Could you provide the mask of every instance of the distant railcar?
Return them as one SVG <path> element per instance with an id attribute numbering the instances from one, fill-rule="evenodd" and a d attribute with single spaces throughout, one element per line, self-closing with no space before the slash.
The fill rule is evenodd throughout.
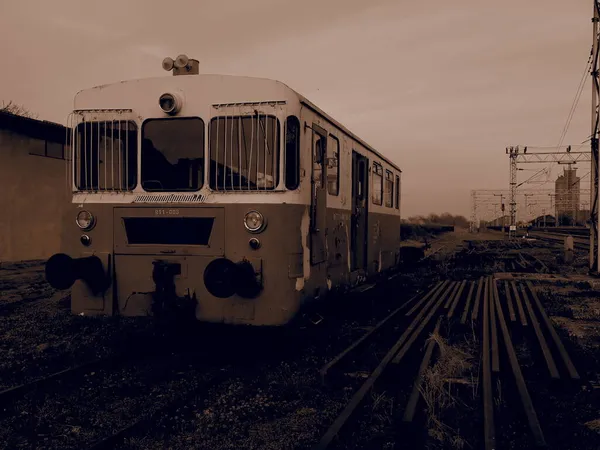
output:
<path id="1" fill-rule="evenodd" d="M 198 62 L 182 55 L 174 62 L 167 57 L 162 66 L 180 76 L 133 80 L 83 90 L 77 94 L 69 126 L 71 130 L 68 185 L 72 193 L 72 208 L 64 219 L 61 252 L 48 259 L 45 275 L 53 288 L 70 289 L 73 314 L 141 316 L 186 309 L 200 321 L 275 326 L 289 323 L 304 304 L 334 289 L 343 289 L 398 264 L 400 244 L 400 169 L 312 103 L 279 81 L 246 77 L 198 74 Z"/>

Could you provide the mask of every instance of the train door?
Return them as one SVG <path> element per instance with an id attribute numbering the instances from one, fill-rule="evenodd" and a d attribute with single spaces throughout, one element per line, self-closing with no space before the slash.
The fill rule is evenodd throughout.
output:
<path id="1" fill-rule="evenodd" d="M 351 226 L 351 265 L 352 271 L 359 269 L 366 269 L 368 237 L 368 225 L 367 221 L 368 217 L 368 159 L 364 156 L 354 151 L 352 153 L 352 203 Z"/>
<path id="2" fill-rule="evenodd" d="M 326 169 L 327 139 L 327 132 L 316 124 L 312 125 L 312 171 L 311 184 L 312 188 L 311 203 L 311 225 L 310 230 L 311 264 L 313 265 L 325 262 L 327 258 L 325 242 L 326 238 Z"/>

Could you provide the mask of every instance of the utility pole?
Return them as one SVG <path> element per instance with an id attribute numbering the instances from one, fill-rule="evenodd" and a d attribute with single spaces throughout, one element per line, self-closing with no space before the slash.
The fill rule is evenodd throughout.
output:
<path id="1" fill-rule="evenodd" d="M 509 180 L 510 190 L 509 207 L 510 215 L 509 234 L 509 238 L 514 226 L 516 231 L 516 200 L 517 178 L 517 156 L 519 152 L 519 146 L 514 147 L 512 146 L 506 148 L 506 153 L 509 154 L 510 167 L 509 171 L 510 181 Z"/>
<path id="2" fill-rule="evenodd" d="M 500 193 L 502 194 L 493 194 L 494 196 L 498 196 L 500 197 L 500 201 L 502 218 L 502 230 L 504 233 L 505 229 L 505 207 L 503 199 L 504 199 L 504 194 Z"/>
<path id="3" fill-rule="evenodd" d="M 591 129 L 591 174 L 590 217 L 591 221 L 590 232 L 590 272 L 597 275 L 599 271 L 598 262 L 599 245 L 598 238 L 598 163 L 599 159 L 598 150 L 598 134 L 600 114 L 598 101 L 600 89 L 598 70 L 598 53 L 599 47 L 598 24 L 600 20 L 600 6 L 598 0 L 594 0 L 594 13 L 592 21 L 593 27 L 593 36 L 592 59 L 591 73 L 592 79 L 592 106 Z"/>
<path id="4" fill-rule="evenodd" d="M 472 190 L 471 193 L 472 198 L 471 199 L 472 203 L 471 226 L 471 232 L 476 232 L 476 230 L 479 231 L 479 224 L 475 222 L 477 222 L 477 205 L 476 201 L 477 199 L 475 190 Z"/>

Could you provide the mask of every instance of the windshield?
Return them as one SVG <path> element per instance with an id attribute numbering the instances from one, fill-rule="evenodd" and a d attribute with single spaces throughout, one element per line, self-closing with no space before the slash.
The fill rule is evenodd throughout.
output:
<path id="1" fill-rule="evenodd" d="M 217 190 L 272 190 L 278 185 L 279 145 L 279 121 L 273 116 L 266 116 L 259 113 L 252 116 L 233 116 L 214 118 L 210 124 L 210 164 L 209 168 L 211 188 Z"/>
<path id="2" fill-rule="evenodd" d="M 83 122 L 77 125 L 75 132 L 74 150 L 75 184 L 78 190 L 85 191 L 113 191 L 132 190 L 136 184 L 137 162 L 137 126 L 133 122 L 114 120 L 92 122 Z"/>
<path id="3" fill-rule="evenodd" d="M 148 191 L 191 191 L 198 190 L 203 186 L 204 150 L 204 122 L 199 118 L 179 118 L 175 119 L 154 119 L 146 121 L 142 127 L 142 160 L 141 175 L 142 187 Z"/>

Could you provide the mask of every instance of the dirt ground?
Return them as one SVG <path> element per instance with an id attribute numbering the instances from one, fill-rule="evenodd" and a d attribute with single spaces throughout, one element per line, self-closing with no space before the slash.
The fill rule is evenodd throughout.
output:
<path id="1" fill-rule="evenodd" d="M 83 448 L 189 390 L 191 395 L 174 410 L 135 432 L 122 448 L 284 449 L 313 447 L 409 322 L 403 320 L 370 344 L 348 363 L 334 384 L 323 385 L 318 369 L 408 298 L 444 277 L 475 280 L 484 273 L 496 272 L 498 257 L 514 250 L 493 250 L 494 241 L 504 240 L 500 232 L 471 234 L 465 229 L 434 239 L 424 261 L 387 283 L 319 310 L 322 321 L 314 326 L 308 316 L 299 329 L 276 334 L 260 334 L 204 328 L 162 339 L 167 343 L 154 356 L 86 374 L 67 383 L 17 400 L 15 411 L 0 416 L 0 448 Z M 351 425 L 334 443 L 336 448 L 475 448 L 481 441 L 478 344 L 472 332 L 457 335 L 448 331 L 456 327 L 449 321 L 435 339 L 444 352 L 426 375 L 425 404 L 415 426 L 405 428 L 401 421 L 425 344 L 417 345 L 401 367 L 388 371 L 365 401 Z M 132 342 L 153 342 L 157 335 L 153 321 L 82 317 L 70 315 L 68 293 L 56 293 L 45 283 L 40 262 L 0 268 L 0 391 L 97 357 L 108 356 Z M 543 381 L 531 342 L 519 341 L 519 359 L 551 448 L 596 449 L 600 431 L 600 299 L 599 292 L 581 281 L 540 282 L 539 295 L 584 380 L 581 384 L 557 387 Z M 499 421 L 501 448 L 527 448 L 528 430 L 510 377 L 498 379 L 496 405 L 501 416 L 515 416 L 515 420 Z M 526 249 L 550 268 L 566 276 L 586 276 L 585 254 L 579 252 L 575 265 L 562 266 L 556 252 L 547 246 Z M 466 240 L 484 241 L 495 253 L 474 263 L 467 250 Z M 194 387 L 217 370 L 226 373 L 225 380 L 207 389 L 194 391 Z M 456 380 L 439 386 L 436 380 Z M 175 356 L 185 347 L 186 358 Z"/>

